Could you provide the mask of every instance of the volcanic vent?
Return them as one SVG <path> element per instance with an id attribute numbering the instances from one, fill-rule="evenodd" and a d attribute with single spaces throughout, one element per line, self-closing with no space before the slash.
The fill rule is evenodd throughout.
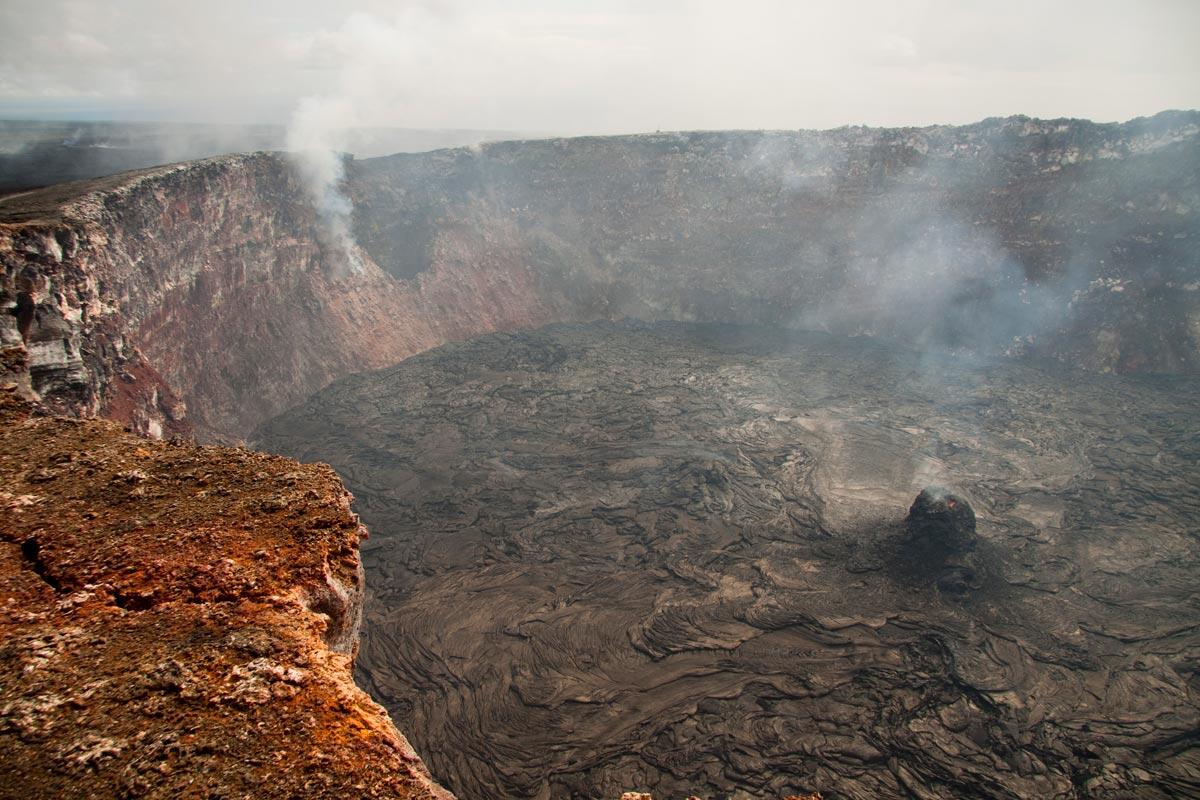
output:
<path id="1" fill-rule="evenodd" d="M 1194 419 L 1200 418 L 1200 385 L 923 356 L 863 339 L 714 325 L 609 323 L 561 326 L 443 346 L 386 370 L 346 378 L 258 430 L 260 445 L 307 460 L 328 461 L 345 477 L 372 532 L 364 554 L 370 588 L 359 681 L 387 706 L 439 778 L 463 798 L 615 796 L 632 785 L 665 796 L 776 796 L 818 790 L 831 797 L 1164 797 L 1195 793 L 1200 756 L 1192 741 L 1200 713 L 1193 689 L 1200 615 L 1193 602 L 1200 472 Z"/>

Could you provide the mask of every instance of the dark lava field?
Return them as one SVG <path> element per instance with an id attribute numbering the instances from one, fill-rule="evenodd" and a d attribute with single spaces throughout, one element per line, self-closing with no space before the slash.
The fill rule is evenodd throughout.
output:
<path id="1" fill-rule="evenodd" d="M 749 798 L 818 790 L 827 798 L 1162 798 L 1200 795 L 1200 603 L 1200 384 L 1193 378 L 1117 378 L 1011 361 L 966 361 L 894 348 L 875 340 L 721 325 L 598 323 L 563 325 L 445 345 L 384 370 L 347 377 L 258 429 L 256 445 L 304 460 L 329 462 L 343 476 L 372 535 L 363 545 L 369 591 L 358 677 L 409 736 L 437 778 L 464 799 L 614 797 L 633 788 L 666 797 Z M 972 504 L 976 537 L 964 553 L 915 548 L 904 519 L 918 491 L 930 484 L 948 487 Z"/>

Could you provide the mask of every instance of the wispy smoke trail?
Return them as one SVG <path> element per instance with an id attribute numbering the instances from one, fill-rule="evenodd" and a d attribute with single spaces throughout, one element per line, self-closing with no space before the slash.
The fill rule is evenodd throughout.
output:
<path id="1" fill-rule="evenodd" d="M 343 187 L 345 176 L 345 158 L 344 151 L 347 126 L 353 124 L 354 113 L 353 104 L 341 97 L 327 95 L 303 98 L 293 113 L 287 135 L 287 147 L 306 187 L 318 216 L 320 238 L 324 246 L 338 255 L 351 272 L 361 272 L 363 262 L 357 253 L 352 230 L 352 204 Z"/>
<path id="2" fill-rule="evenodd" d="M 344 266 L 354 273 L 362 269 L 362 261 L 352 233 L 352 205 L 344 190 L 346 156 L 353 128 L 385 122 L 393 123 L 396 110 L 401 104 L 397 93 L 402 91 L 406 53 L 412 48 L 412 37 L 405 36 L 401 22 L 413 23 L 412 14 L 401 13 L 393 23 L 368 14 L 356 13 L 349 16 L 340 30 L 322 33 L 310 43 L 312 56 L 321 59 L 335 58 L 338 65 L 338 76 L 334 90 L 302 98 L 293 112 L 287 134 L 287 146 L 307 187 L 319 219 L 323 246 L 344 260 Z"/>

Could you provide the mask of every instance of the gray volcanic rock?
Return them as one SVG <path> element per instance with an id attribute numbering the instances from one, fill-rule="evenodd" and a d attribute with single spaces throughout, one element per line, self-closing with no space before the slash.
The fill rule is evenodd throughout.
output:
<path id="1" fill-rule="evenodd" d="M 350 182 L 357 239 L 380 267 L 405 281 L 417 281 L 440 255 L 461 252 L 465 243 L 482 237 L 486 255 L 528 265 L 544 298 L 565 298 L 570 319 L 621 318 L 766 324 L 897 339 L 907 344 L 995 354 L 1035 353 L 1095 371 L 1170 372 L 1200 370 L 1200 113 L 1168 112 L 1119 124 L 1009 117 L 970 125 L 888 129 L 848 127 L 824 131 L 717 131 L 493 143 L 478 148 L 354 161 Z"/>
<path id="2" fill-rule="evenodd" d="M 960 592 L 979 588 L 978 573 L 979 565 L 973 554 L 976 544 L 976 519 L 973 509 L 964 498 L 940 486 L 932 486 L 924 488 L 914 501 L 905 520 L 906 539 L 904 557 L 920 570 L 925 572 L 943 590 Z"/>
<path id="3" fill-rule="evenodd" d="M 327 460 L 344 477 L 372 534 L 363 551 L 369 589 L 358 677 L 411 737 L 437 777 L 463 798 L 613 796 L 634 787 L 662 796 L 769 797 L 816 790 L 831 798 L 1167 798 L 1200 794 L 1199 608 L 1194 595 L 1200 560 L 1200 387 L 1192 378 L 1122 378 L 1003 362 L 968 362 L 894 348 L 873 340 L 715 325 L 571 324 L 443 346 L 389 369 L 348 377 L 259 429 L 260 445 L 306 460 Z M 907 513 L 919 489 L 950 485 L 974 507 L 974 547 L 950 549 L 940 563 L 914 557 Z"/>
<path id="4" fill-rule="evenodd" d="M 931 486 L 922 490 L 911 506 L 905 522 L 910 538 L 916 543 L 948 553 L 973 550 L 977 523 L 974 512 L 967 500 L 943 487 Z"/>

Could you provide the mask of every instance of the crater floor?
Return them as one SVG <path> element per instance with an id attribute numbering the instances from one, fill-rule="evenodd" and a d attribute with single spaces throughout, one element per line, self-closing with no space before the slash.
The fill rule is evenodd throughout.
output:
<path id="1" fill-rule="evenodd" d="M 1117 379 L 1005 362 L 970 363 L 891 348 L 876 341 L 715 325 L 597 323 L 491 336 L 435 349 L 391 368 L 344 379 L 258 429 L 260 447 L 333 465 L 348 484 L 373 535 L 363 548 L 369 591 L 358 679 L 387 708 L 441 781 L 463 798 L 613 796 L 634 787 L 663 796 L 766 797 L 819 789 L 827 797 L 1169 797 L 1200 793 L 1200 609 L 1197 598 L 1200 515 L 1200 388 L 1195 380 Z M 969 584 L 945 588 L 946 563 L 906 549 L 902 519 L 920 488 L 930 484 L 950 485 L 974 505 L 978 537 Z"/>

